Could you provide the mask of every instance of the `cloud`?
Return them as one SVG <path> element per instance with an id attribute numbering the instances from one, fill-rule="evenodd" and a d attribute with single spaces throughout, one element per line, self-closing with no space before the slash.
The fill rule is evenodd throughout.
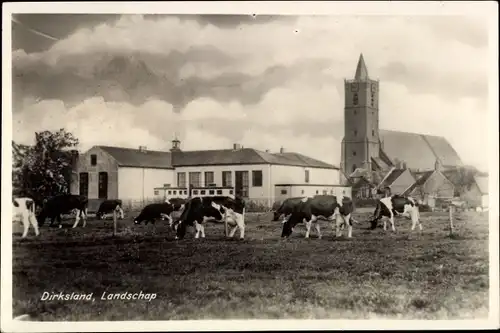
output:
<path id="1" fill-rule="evenodd" d="M 41 127 L 53 128 L 70 124 L 87 146 L 93 143 L 123 145 L 136 148 L 139 144 L 166 150 L 175 132 L 180 134 L 184 149 L 221 148 L 235 142 L 262 149 L 278 150 L 280 146 L 337 164 L 340 158 L 340 142 L 343 136 L 343 78 L 353 78 L 359 53 L 363 52 L 370 77 L 381 80 L 381 128 L 442 135 L 448 138 L 465 162 L 486 165 L 485 156 L 473 147 L 485 146 L 488 67 L 487 29 L 483 21 L 467 17 L 387 17 L 303 16 L 290 19 L 265 19 L 256 24 L 235 18 L 162 16 L 158 17 L 124 15 L 118 20 L 81 28 L 43 52 L 27 54 L 23 49 L 13 52 L 13 84 L 15 135 L 24 140 L 33 136 L 33 131 Z"/>

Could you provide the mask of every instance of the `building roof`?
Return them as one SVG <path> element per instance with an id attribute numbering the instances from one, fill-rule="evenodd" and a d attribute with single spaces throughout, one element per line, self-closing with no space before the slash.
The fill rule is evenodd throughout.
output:
<path id="1" fill-rule="evenodd" d="M 474 177 L 479 189 L 482 195 L 483 194 L 488 194 L 488 177 L 477 176 L 475 177 Z"/>
<path id="2" fill-rule="evenodd" d="M 364 60 L 363 54 L 361 53 L 359 58 L 355 75 L 355 79 L 358 80 L 366 80 L 369 78 L 367 68 L 365 63 Z"/>
<path id="3" fill-rule="evenodd" d="M 260 151 L 250 148 L 233 149 L 211 150 L 169 152 L 148 150 L 142 151 L 138 149 L 125 148 L 105 146 L 97 146 L 115 158 L 119 166 L 174 169 L 174 167 L 185 166 L 220 165 L 268 164 L 281 165 L 298 166 L 316 168 L 339 169 L 338 167 L 306 156 L 298 153 L 284 153 L 274 154 Z"/>
<path id="4" fill-rule="evenodd" d="M 426 170 L 433 169 L 437 158 L 443 166 L 459 166 L 463 165 L 457 153 L 445 138 L 436 136 L 388 130 L 380 130 L 380 139 L 382 143 L 382 148 L 385 153 L 393 162 L 397 159 L 407 163 L 408 168 L 422 170 Z"/>
<path id="5" fill-rule="evenodd" d="M 106 152 L 116 160 L 119 166 L 151 168 L 173 169 L 172 162 L 172 157 L 170 152 L 148 150 L 142 151 L 138 149 L 104 146 L 96 146 L 98 147 Z"/>
<path id="6" fill-rule="evenodd" d="M 411 194 L 416 187 L 421 186 L 428 180 L 435 171 L 436 170 L 430 170 L 432 171 L 428 171 L 416 173 L 411 174 L 416 178 L 416 180 L 409 188 L 404 191 L 403 195 L 407 195 Z"/>
<path id="7" fill-rule="evenodd" d="M 406 170 L 407 169 L 397 169 L 393 168 L 388 174 L 379 185 L 380 188 L 392 185 L 392 183 L 400 177 Z"/>
<path id="8" fill-rule="evenodd" d="M 281 153 L 275 154 L 264 152 L 251 148 L 242 148 L 240 149 L 206 150 L 194 151 L 187 151 L 175 152 L 173 156 L 173 165 L 178 166 L 220 165 L 262 164 L 297 166 L 319 168 L 338 169 L 338 167 L 303 155 L 298 153 Z"/>

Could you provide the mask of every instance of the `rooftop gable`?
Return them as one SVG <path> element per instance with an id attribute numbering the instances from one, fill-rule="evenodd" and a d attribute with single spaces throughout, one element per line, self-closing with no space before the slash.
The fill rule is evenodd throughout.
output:
<path id="1" fill-rule="evenodd" d="M 126 167 L 156 168 L 167 169 L 173 169 L 171 156 L 171 152 L 148 150 L 144 150 L 144 151 L 137 149 L 106 146 L 96 146 L 107 153 L 115 159 L 119 166 Z"/>

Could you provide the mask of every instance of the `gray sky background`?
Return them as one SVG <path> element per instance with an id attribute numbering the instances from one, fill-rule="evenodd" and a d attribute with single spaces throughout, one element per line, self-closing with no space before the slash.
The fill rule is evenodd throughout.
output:
<path id="1" fill-rule="evenodd" d="M 13 16 L 12 29 L 13 63 L 13 140 L 25 143 L 33 142 L 35 131 L 64 127 L 76 134 L 81 142 L 81 151 L 100 144 L 134 147 L 144 145 L 151 149 L 168 149 L 175 132 L 179 133 L 183 149 L 213 149 L 230 147 L 234 141 L 249 147 L 277 151 L 281 146 L 335 164 L 340 163 L 340 145 L 343 135 L 344 78 L 353 78 L 359 54 L 363 52 L 370 77 L 380 80 L 380 128 L 445 136 L 465 162 L 487 171 L 488 155 L 477 147 L 486 147 L 488 138 L 488 88 L 489 72 L 488 23 L 483 18 L 451 16 L 387 16 L 383 17 L 337 16 L 162 15 L 18 14 Z"/>

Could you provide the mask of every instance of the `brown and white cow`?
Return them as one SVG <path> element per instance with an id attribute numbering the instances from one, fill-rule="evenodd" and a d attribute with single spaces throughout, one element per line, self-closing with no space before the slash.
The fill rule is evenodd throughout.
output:
<path id="1" fill-rule="evenodd" d="M 348 237 L 352 238 L 352 226 L 351 215 L 354 208 L 352 200 L 345 196 L 337 198 L 336 196 L 328 195 L 317 195 L 313 197 L 304 197 L 297 206 L 296 205 L 289 217 L 283 224 L 282 233 L 281 237 L 290 237 L 294 227 L 299 223 L 305 223 L 306 227 L 306 231 L 305 238 L 309 238 L 310 230 L 313 222 L 318 233 L 318 237 L 321 238 L 321 233 L 318 219 L 325 219 L 331 223 L 335 220 L 336 234 L 337 238 L 341 236 L 341 227 L 344 223 L 348 228 Z"/>
<path id="2" fill-rule="evenodd" d="M 399 195 L 392 195 L 392 196 L 379 199 L 374 213 L 370 221 L 372 230 L 376 228 L 379 220 L 383 219 L 383 230 L 387 229 L 386 223 L 388 218 L 391 223 L 392 231 L 396 231 L 394 223 L 394 217 L 399 215 L 404 216 L 412 220 L 412 225 L 411 230 L 413 231 L 418 223 L 418 225 L 420 230 L 422 230 L 422 226 L 420 221 L 419 210 L 417 203 L 413 198 Z"/>
<path id="3" fill-rule="evenodd" d="M 33 228 L 36 236 L 40 235 L 39 234 L 38 222 L 35 215 L 35 203 L 33 199 L 26 197 L 22 197 L 20 198 L 13 198 L 13 222 L 21 221 L 23 225 L 24 230 L 22 236 L 23 239 L 27 236 L 30 224 Z"/>
<path id="4" fill-rule="evenodd" d="M 230 223 L 233 227 L 228 236 L 232 238 L 239 227 L 240 231 L 240 239 L 244 239 L 245 225 L 244 217 L 245 213 L 245 202 L 240 198 L 235 198 L 227 196 L 213 196 L 211 197 L 194 197 L 187 202 L 179 220 L 174 226 L 176 233 L 176 239 L 183 239 L 186 232 L 187 226 L 193 226 L 196 231 L 195 238 L 205 238 L 204 224 L 209 220 L 224 221 L 226 232 Z"/>

